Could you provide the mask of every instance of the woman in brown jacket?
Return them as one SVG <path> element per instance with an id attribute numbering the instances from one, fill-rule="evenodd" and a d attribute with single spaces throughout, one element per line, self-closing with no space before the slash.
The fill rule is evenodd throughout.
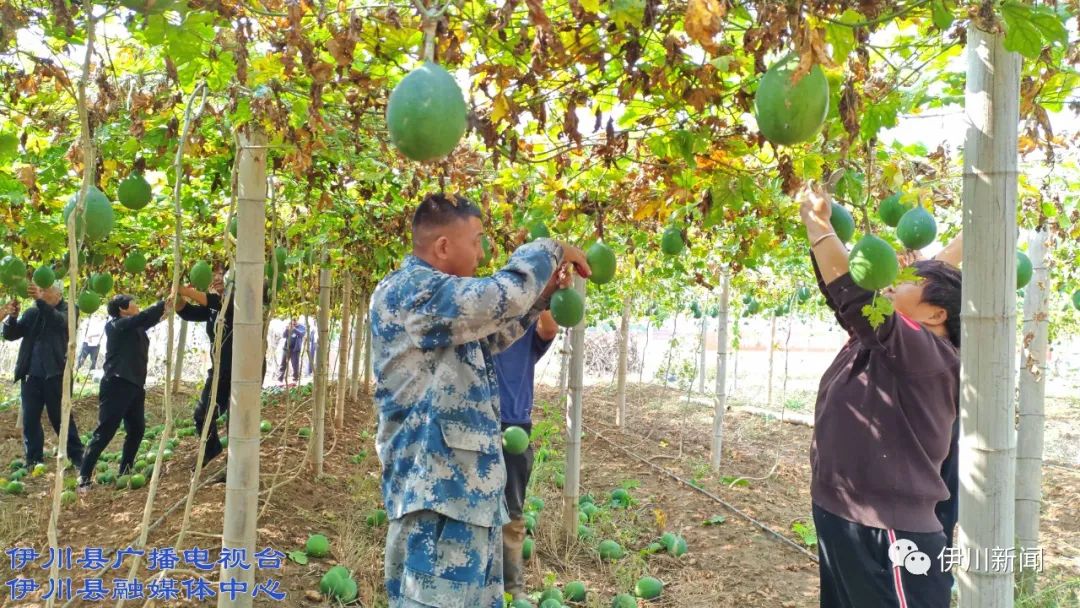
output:
<path id="1" fill-rule="evenodd" d="M 857 286 L 848 271 L 848 251 L 830 227 L 831 201 L 825 193 L 808 188 L 800 194 L 800 212 L 808 234 L 820 290 L 850 338 L 820 380 L 811 450 L 813 513 L 819 541 L 821 606 L 832 608 L 948 608 L 953 577 L 943 569 L 940 556 L 949 542 L 935 508 L 950 500 L 952 491 L 943 477 L 945 459 L 950 455 L 959 398 L 961 276 L 959 270 L 941 259 L 919 261 L 912 264 L 921 281 L 902 283 L 877 294 Z M 863 310 L 878 297 L 888 297 L 895 311 L 873 325 Z M 956 242 L 944 251 L 946 259 L 958 259 L 960 246 Z"/>

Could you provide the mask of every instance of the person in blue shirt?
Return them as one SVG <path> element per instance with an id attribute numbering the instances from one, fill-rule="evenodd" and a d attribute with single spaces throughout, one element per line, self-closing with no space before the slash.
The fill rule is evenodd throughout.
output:
<path id="1" fill-rule="evenodd" d="M 559 329 L 550 311 L 544 311 L 533 325 L 509 348 L 493 357 L 499 386 L 501 426 L 504 432 L 509 426 L 519 426 L 530 434 L 532 427 L 531 413 L 534 399 L 535 366 L 548 351 Z M 526 452 L 515 455 L 503 451 L 506 469 L 505 495 L 510 522 L 503 527 L 503 571 L 505 592 L 511 594 L 513 599 L 526 599 L 524 568 L 522 549 L 526 534 L 523 512 L 524 501 L 533 465 L 533 450 L 531 442 Z"/>
<path id="2" fill-rule="evenodd" d="M 382 467 L 382 496 L 389 520 L 384 563 L 389 608 L 503 608 L 502 526 L 509 522 L 505 498 L 506 472 L 502 452 L 497 379 L 492 356 L 514 344 L 547 308 L 561 267 L 571 263 L 584 278 L 591 273 L 582 250 L 542 237 L 515 250 L 505 266 L 486 278 L 475 278 L 475 272 L 484 255 L 482 212 L 461 196 L 430 194 L 419 205 L 412 222 L 413 250 L 398 269 L 385 276 L 374 291 L 370 312 L 378 417 L 376 446 Z"/>

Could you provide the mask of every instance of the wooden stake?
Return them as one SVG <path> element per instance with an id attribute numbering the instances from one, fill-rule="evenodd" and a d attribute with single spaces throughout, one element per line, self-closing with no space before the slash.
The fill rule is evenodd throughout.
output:
<path id="1" fill-rule="evenodd" d="M 1019 410 L 1017 438 L 1016 485 L 1016 534 L 1018 549 L 1038 550 L 1039 538 L 1045 418 L 1044 407 L 1047 345 L 1048 339 L 1048 271 L 1046 261 L 1046 249 L 1047 231 L 1037 230 L 1030 241 L 1028 254 L 1033 264 L 1033 277 L 1025 292 L 1019 387 Z M 1023 569 L 1017 574 L 1022 597 L 1034 591 L 1037 575 L 1036 569 Z"/>
<path id="2" fill-rule="evenodd" d="M 565 536 L 568 542 L 573 542 L 577 539 L 578 521 L 577 511 L 580 486 L 583 385 L 584 363 L 584 342 L 586 326 L 584 315 L 582 321 L 571 330 L 571 345 L 570 370 L 568 376 L 569 394 L 566 404 L 566 423 L 567 429 L 565 482 L 563 496 L 563 527 Z M 574 287 L 582 296 L 585 301 L 586 280 L 575 275 Z"/>
<path id="3" fill-rule="evenodd" d="M 963 208 L 963 233 L 976 236 L 963 242 L 963 289 L 960 405 L 961 409 L 959 525 L 958 546 L 974 555 L 1009 549 L 1015 546 L 1015 342 L 1016 336 L 1015 253 L 1019 74 L 1021 62 L 1018 54 L 1005 51 L 1002 34 L 985 31 L 972 22 L 967 31 L 968 62 L 965 109 L 969 123 L 964 151 Z M 959 570 L 960 608 L 1011 608 L 1013 604 L 1013 574 L 983 561 Z"/>

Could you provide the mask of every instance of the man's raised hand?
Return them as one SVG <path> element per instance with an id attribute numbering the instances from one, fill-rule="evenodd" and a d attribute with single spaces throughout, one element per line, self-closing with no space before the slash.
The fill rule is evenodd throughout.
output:
<path id="1" fill-rule="evenodd" d="M 563 264 L 572 264 L 579 277 L 588 278 L 592 273 L 587 261 L 585 253 L 580 249 L 567 243 L 562 242 L 558 242 L 563 251 Z"/>

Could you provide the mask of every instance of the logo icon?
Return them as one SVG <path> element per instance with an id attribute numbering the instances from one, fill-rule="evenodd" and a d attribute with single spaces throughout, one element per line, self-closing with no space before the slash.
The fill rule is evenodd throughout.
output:
<path id="1" fill-rule="evenodd" d="M 899 538 L 891 544 L 888 550 L 888 555 L 894 567 L 898 568 L 902 567 L 913 575 L 927 575 L 931 567 L 931 559 L 926 553 L 919 551 L 917 545 L 910 539 Z"/>

